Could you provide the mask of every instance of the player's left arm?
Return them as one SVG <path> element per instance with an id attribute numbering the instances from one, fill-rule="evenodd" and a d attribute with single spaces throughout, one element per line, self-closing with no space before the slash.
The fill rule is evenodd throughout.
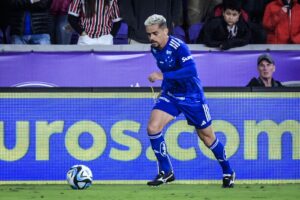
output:
<path id="1" fill-rule="evenodd" d="M 163 78 L 168 79 L 178 79 L 191 77 L 197 75 L 196 66 L 195 68 L 195 63 L 191 54 L 187 46 L 182 44 L 178 49 L 176 53 L 178 54 L 176 54 L 179 64 L 182 67 L 174 71 L 164 72 L 163 74 Z"/>
<path id="2" fill-rule="evenodd" d="M 148 78 L 149 81 L 151 82 L 155 82 L 157 80 L 163 80 L 163 74 L 160 72 L 154 72 L 150 74 Z"/>

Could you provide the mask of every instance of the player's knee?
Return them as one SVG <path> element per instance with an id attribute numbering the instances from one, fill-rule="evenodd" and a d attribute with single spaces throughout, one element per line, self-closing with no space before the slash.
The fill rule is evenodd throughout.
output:
<path id="1" fill-rule="evenodd" d="M 212 145 L 215 140 L 215 139 L 214 135 L 204 135 L 201 139 L 206 146 L 208 147 Z"/>
<path id="2" fill-rule="evenodd" d="M 216 137 L 214 133 L 213 132 L 209 132 L 202 131 L 198 132 L 198 134 L 202 142 L 207 146 L 211 146 L 211 144 L 215 141 Z"/>
<path id="3" fill-rule="evenodd" d="M 204 137 L 202 140 L 203 142 L 207 147 L 212 146 L 210 145 L 214 142 L 209 138 Z"/>
<path id="4" fill-rule="evenodd" d="M 161 132 L 163 127 L 160 125 L 155 123 L 152 123 L 148 124 L 147 130 L 148 134 L 156 134 L 160 132 Z"/>

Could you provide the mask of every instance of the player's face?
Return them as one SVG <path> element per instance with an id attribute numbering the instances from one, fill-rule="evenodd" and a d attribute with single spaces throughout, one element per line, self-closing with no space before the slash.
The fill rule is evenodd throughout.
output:
<path id="1" fill-rule="evenodd" d="M 168 40 L 168 29 L 165 27 L 159 27 L 159 25 L 149 25 L 151 26 L 146 26 L 146 30 L 148 37 L 148 38 L 150 42 L 152 47 L 162 49 L 166 44 Z"/>
<path id="2" fill-rule="evenodd" d="M 265 79 L 273 78 L 272 77 L 275 70 L 275 65 L 270 63 L 265 60 L 264 60 L 260 62 L 258 66 L 258 69 L 260 76 L 261 77 Z"/>
<path id="3" fill-rule="evenodd" d="M 237 10 L 226 9 L 223 13 L 223 15 L 224 19 L 229 26 L 232 26 L 236 24 L 239 19 L 240 15 L 240 12 L 236 11 Z"/>

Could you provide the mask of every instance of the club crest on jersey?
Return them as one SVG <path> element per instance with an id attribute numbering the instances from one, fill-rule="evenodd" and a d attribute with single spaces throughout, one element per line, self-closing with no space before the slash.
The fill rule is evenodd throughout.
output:
<path id="1" fill-rule="evenodd" d="M 166 53 L 167 55 L 171 55 L 172 53 L 172 51 L 167 50 Z"/>
<path id="2" fill-rule="evenodd" d="M 193 59 L 193 57 L 191 55 L 187 57 L 182 57 L 182 61 L 183 63 L 191 59 Z"/>

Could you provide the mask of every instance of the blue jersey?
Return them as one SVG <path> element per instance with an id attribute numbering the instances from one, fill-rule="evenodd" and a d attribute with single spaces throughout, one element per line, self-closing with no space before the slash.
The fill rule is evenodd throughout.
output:
<path id="1" fill-rule="evenodd" d="M 193 98 L 200 99 L 205 102 L 204 92 L 199 78 L 197 73 L 195 61 L 194 60 L 187 45 L 180 40 L 170 35 L 167 43 L 164 48 L 160 50 L 152 47 L 151 51 L 153 55 L 157 60 L 157 64 L 163 74 L 163 79 L 161 87 L 164 94 L 175 97 L 180 100 L 188 97 Z"/>

